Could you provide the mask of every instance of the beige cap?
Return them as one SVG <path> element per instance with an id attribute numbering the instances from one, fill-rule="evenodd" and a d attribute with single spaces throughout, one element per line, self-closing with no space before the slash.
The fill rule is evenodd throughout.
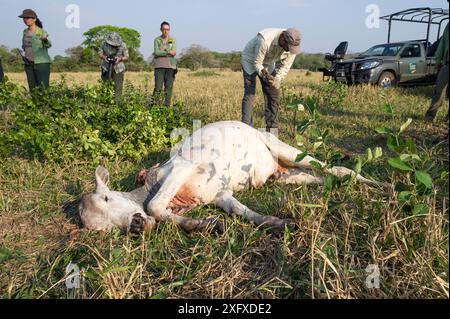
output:
<path id="1" fill-rule="evenodd" d="M 295 54 L 299 54 L 300 52 L 300 48 L 301 36 L 300 31 L 294 28 L 289 28 L 284 33 L 286 41 L 288 42 L 289 48 L 290 53 Z"/>

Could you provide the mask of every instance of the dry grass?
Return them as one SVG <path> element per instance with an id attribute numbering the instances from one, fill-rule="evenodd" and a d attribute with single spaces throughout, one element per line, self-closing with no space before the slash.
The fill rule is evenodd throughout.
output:
<path id="1" fill-rule="evenodd" d="M 271 182 L 262 189 L 253 189 L 237 195 L 242 202 L 262 213 L 293 217 L 299 225 L 297 229 L 276 237 L 254 227 L 235 217 L 227 216 L 210 206 L 194 210 L 193 216 L 220 215 L 227 228 L 223 234 L 186 234 L 170 224 L 160 226 L 151 234 L 137 238 L 128 237 L 115 232 L 105 234 L 82 233 L 80 237 L 71 239 L 69 233 L 77 228 L 76 204 L 80 194 L 93 190 L 93 165 L 89 163 L 70 163 L 59 165 L 15 157 L 0 161 L 0 296 L 6 298 L 68 298 L 183 298 L 187 297 L 208 298 L 448 298 L 448 185 L 437 185 L 434 194 L 427 201 L 431 211 L 425 216 L 415 216 L 403 209 L 394 196 L 360 185 L 353 186 L 351 190 L 337 190 L 328 199 L 324 199 L 322 186 L 302 187 L 283 186 Z M 421 119 L 428 105 L 432 88 L 395 89 L 386 92 L 374 87 L 350 87 L 343 108 L 335 108 L 322 105 L 320 126 L 331 128 L 330 146 L 351 155 L 363 153 L 367 147 L 382 146 L 386 142 L 373 133 L 373 127 L 383 125 L 396 129 L 408 116 L 415 119 L 407 134 L 414 139 L 423 153 L 429 155 L 436 167 L 448 171 L 448 141 L 435 145 L 434 140 L 448 128 L 442 121 L 432 125 L 424 124 Z M 242 91 L 241 73 L 220 71 L 218 76 L 202 77 L 183 70 L 176 79 L 174 100 L 181 100 L 195 117 L 209 120 L 240 119 Z M 143 166 L 148 166 L 165 157 L 166 149 L 137 163 L 124 160 L 106 163 L 111 173 L 112 188 L 119 190 L 132 190 L 134 173 Z M 287 79 L 284 92 L 308 95 L 314 93 L 311 84 L 320 82 L 320 75 L 314 72 L 310 77 L 301 71 L 292 71 Z M 79 290 L 68 292 L 64 286 L 65 268 L 71 262 L 77 263 L 82 270 L 82 284 Z M 281 138 L 289 143 L 295 143 L 291 135 L 293 113 L 281 107 Z M 153 79 L 150 73 L 127 73 L 126 79 L 144 90 L 153 90 Z M 380 289 L 369 289 L 365 284 L 367 274 L 365 270 L 370 263 L 380 268 Z M 368 169 L 375 178 L 393 180 L 385 158 Z M 99 75 L 90 73 L 73 73 L 64 75 L 69 83 L 95 83 Z M 257 126 L 263 127 L 262 97 L 260 88 L 256 101 Z M 385 117 L 382 107 L 387 102 L 395 106 L 397 114 L 393 119 Z M 10 79 L 25 84 L 24 74 L 9 74 Z M 9 115 L 5 113 L 0 118 L 0 128 L 5 129 L 4 121 Z M 58 79 L 59 74 L 52 74 L 52 80 Z"/>

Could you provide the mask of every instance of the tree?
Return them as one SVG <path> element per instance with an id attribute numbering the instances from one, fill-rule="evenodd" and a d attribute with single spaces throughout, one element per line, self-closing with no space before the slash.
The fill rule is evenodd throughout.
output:
<path id="1" fill-rule="evenodd" d="M 292 68 L 297 69 L 306 69 L 312 71 L 317 71 L 319 68 L 327 66 L 323 54 L 317 54 L 299 53 L 301 54 L 297 55 L 293 64 Z"/>
<path id="2" fill-rule="evenodd" d="M 98 52 L 101 46 L 108 34 L 112 32 L 116 32 L 120 35 L 122 39 L 126 44 L 128 48 L 130 55 L 130 59 L 139 57 L 138 50 L 141 44 L 141 36 L 139 32 L 133 29 L 108 25 L 101 25 L 90 29 L 83 34 L 87 38 L 82 44 L 85 48 L 89 48 L 95 52 Z"/>
<path id="3" fill-rule="evenodd" d="M 65 50 L 65 52 L 71 60 L 75 62 L 76 63 L 80 64 L 87 61 L 84 61 L 84 50 L 82 46 L 77 46 Z"/>
<path id="4" fill-rule="evenodd" d="M 231 69 L 233 71 L 240 71 L 242 70 L 241 61 L 241 52 L 233 51 L 230 53 L 226 53 L 225 59 L 223 67 Z"/>
<path id="5" fill-rule="evenodd" d="M 2 60 L 3 64 L 3 67 L 5 71 L 12 72 L 22 71 L 23 69 L 23 60 L 20 54 L 20 52 L 18 48 L 16 48 L 9 50 L 9 48 L 5 46 L 1 45 L 0 48 L 0 56 Z"/>
<path id="6" fill-rule="evenodd" d="M 121 37 L 127 46 L 129 53 L 129 60 L 127 63 L 127 69 L 131 71 L 142 71 L 145 67 L 145 61 L 142 55 L 138 50 L 141 44 L 141 36 L 139 32 L 133 29 L 108 25 L 102 25 L 90 29 L 83 34 L 87 39 L 83 41 L 82 46 L 70 49 L 70 51 L 66 53 L 76 59 L 81 59 L 81 62 L 90 65 L 98 64 L 98 52 L 107 35 L 112 32 L 117 32 Z"/>
<path id="7" fill-rule="evenodd" d="M 207 48 L 195 44 L 182 51 L 179 61 L 180 67 L 184 67 L 188 68 L 192 70 L 196 70 L 199 68 L 209 67 L 213 67 L 213 65 L 215 60 L 212 52 Z"/>

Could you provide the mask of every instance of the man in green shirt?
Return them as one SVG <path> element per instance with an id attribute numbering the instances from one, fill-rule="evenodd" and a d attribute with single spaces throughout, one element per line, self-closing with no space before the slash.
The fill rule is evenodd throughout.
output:
<path id="1" fill-rule="evenodd" d="M 447 106 L 448 104 L 448 96 L 449 90 L 448 86 L 449 76 L 449 36 L 448 32 L 449 26 L 447 24 L 440 42 L 435 55 L 436 59 L 436 67 L 438 71 L 438 75 L 434 93 L 430 106 L 427 112 L 426 111 L 425 119 L 430 122 L 434 121 L 438 110 L 447 99 Z M 448 119 L 448 112 L 447 114 L 447 121 Z"/>
<path id="2" fill-rule="evenodd" d="M 170 106 L 174 81 L 177 70 L 177 62 L 175 58 L 176 54 L 176 39 L 170 36 L 170 24 L 165 21 L 161 23 L 161 32 L 163 33 L 154 40 L 154 52 L 153 54 L 154 58 L 155 86 L 154 95 L 158 104 L 161 104 L 159 99 L 164 85 L 165 94 L 164 103 L 166 106 Z"/>

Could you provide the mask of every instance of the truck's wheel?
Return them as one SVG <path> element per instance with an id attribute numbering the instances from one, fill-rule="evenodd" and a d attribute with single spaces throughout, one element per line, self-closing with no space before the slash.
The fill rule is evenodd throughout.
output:
<path id="1" fill-rule="evenodd" d="M 380 76 L 379 80 L 378 81 L 378 85 L 379 87 L 387 89 L 396 86 L 396 78 L 394 74 L 392 72 L 388 71 L 384 71 Z"/>

